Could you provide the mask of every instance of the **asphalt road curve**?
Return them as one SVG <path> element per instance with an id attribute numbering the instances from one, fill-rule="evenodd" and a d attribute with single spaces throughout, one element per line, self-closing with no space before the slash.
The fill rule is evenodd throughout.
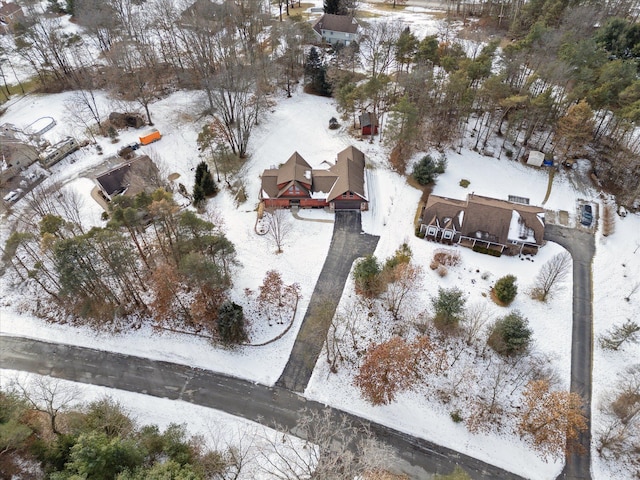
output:
<path id="1" fill-rule="evenodd" d="M 379 237 L 362 233 L 360 211 L 341 211 L 335 213 L 334 229 L 329 251 L 315 287 L 289 359 L 276 385 L 295 392 L 304 393 L 322 349 L 330 325 L 340 299 L 353 262 L 357 259 L 374 253 Z"/>
<path id="2" fill-rule="evenodd" d="M 558 479 L 591 479 L 590 467 L 591 461 L 591 414 L 593 345 L 592 306 L 592 263 L 595 250 L 595 243 L 593 235 L 578 230 L 561 227 L 554 225 L 545 225 L 545 239 L 558 243 L 569 251 L 573 260 L 573 313 L 570 390 L 581 395 L 585 403 L 584 413 L 587 418 L 589 428 L 581 434 L 579 441 L 585 452 L 568 454 L 564 468 Z"/>
<path id="3" fill-rule="evenodd" d="M 176 400 L 180 400 L 215 409 L 271 427 L 279 425 L 289 428 L 293 427 L 301 410 L 325 410 L 326 406 L 279 387 L 269 387 L 249 381 L 192 367 L 127 355 L 68 345 L 49 343 L 33 339 L 5 336 L 0 336 L 0 368 L 25 371 L 78 382 L 102 386 Z M 434 473 L 449 474 L 457 464 L 467 471 L 474 480 L 502 479 L 519 480 L 523 478 L 476 459 L 382 425 L 369 422 L 336 409 L 329 409 L 335 415 L 346 415 L 352 423 L 369 428 L 379 439 L 392 447 L 396 458 L 389 468 L 397 473 L 403 473 L 414 479 L 429 480 Z"/>

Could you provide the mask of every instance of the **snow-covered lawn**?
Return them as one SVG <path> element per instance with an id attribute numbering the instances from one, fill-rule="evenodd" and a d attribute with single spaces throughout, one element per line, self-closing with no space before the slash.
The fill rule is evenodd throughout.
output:
<path id="1" fill-rule="evenodd" d="M 487 295 L 493 282 L 507 273 L 518 277 L 519 294 L 509 309 L 519 309 L 528 318 L 533 331 L 536 352 L 545 356 L 559 377 L 561 387 L 568 388 L 570 372 L 572 288 L 570 277 L 547 305 L 532 301 L 525 293 L 544 262 L 563 249 L 549 242 L 535 258 L 494 258 L 456 247 L 463 261 L 442 278 L 428 267 L 434 251 L 438 246 L 415 237 L 413 221 L 421 194 L 388 168 L 387 154 L 377 140 L 373 143 L 352 138 L 345 129 L 328 130 L 328 119 L 339 116 L 332 99 L 310 96 L 298 91 L 292 98 L 276 97 L 271 109 L 252 134 L 249 157 L 241 172 L 249 199 L 238 207 L 226 189 L 208 204 L 208 218 L 220 219 L 226 234 L 235 245 L 241 266 L 235 271 L 232 299 L 241 304 L 246 303 L 244 288 L 256 289 L 269 269 L 279 270 L 286 284 L 299 283 L 302 295 L 293 327 L 282 339 L 268 345 L 227 350 L 211 345 L 206 339 L 172 333 L 160 334 L 147 326 L 125 334 L 108 334 L 43 321 L 29 313 L 31 297 L 6 275 L 0 279 L 0 334 L 23 336 L 125 353 L 201 367 L 273 385 L 284 368 L 329 247 L 332 224 L 291 220 L 293 228 L 281 254 L 276 254 L 274 245 L 254 232 L 261 171 L 286 161 L 296 150 L 314 167 L 320 167 L 323 161 L 334 161 L 338 151 L 353 144 L 368 156 L 367 183 L 371 198 L 370 211 L 362 215 L 365 232 L 381 236 L 375 255 L 384 260 L 406 241 L 413 251 L 414 262 L 424 267 L 423 286 L 413 297 L 407 318 L 429 310 L 430 298 L 440 287 L 459 286 L 471 302 L 485 305 L 495 317 L 507 311 L 493 304 Z M 561 470 L 561 463 L 544 463 L 517 437 L 501 434 L 469 434 L 463 425 L 452 422 L 447 408 L 416 393 L 402 394 L 391 406 L 373 407 L 364 402 L 352 383 L 352 372 L 346 367 L 331 375 L 322 355 L 305 395 L 442 444 L 530 478 L 551 479 Z M 604 423 L 598 407 L 617 374 L 640 359 L 640 346 L 628 345 L 619 352 L 605 352 L 598 346 L 597 337 L 614 324 L 640 317 L 640 290 L 624 300 L 640 281 L 640 215 L 633 214 L 617 219 L 616 233 L 606 238 L 596 233 L 597 250 L 594 265 L 594 308 L 593 433 Z M 547 191 L 548 172 L 505 159 L 494 159 L 463 148 L 462 153 L 447 152 L 448 168 L 438 179 L 434 194 L 462 199 L 470 192 L 505 200 L 509 194 L 529 198 L 533 205 L 541 205 Z M 164 138 L 140 151 L 153 157 L 163 172 L 179 174 L 178 182 L 192 189 L 194 168 L 199 161 L 196 139 L 205 119 L 200 117 L 205 100 L 201 93 L 179 91 L 151 105 L 153 119 Z M 137 140 L 140 130 L 121 131 L 117 144 L 102 138 L 98 139 L 105 153 L 99 156 L 93 147 L 86 147 L 54 166 L 46 184 L 60 183 L 83 198 L 81 213 L 87 226 L 102 225 L 101 210 L 90 194 L 93 184 L 87 172 L 97 172 L 120 147 Z M 32 95 L 11 102 L 1 121 L 25 127 L 43 116 L 54 116 L 58 125 L 44 136 L 53 143 L 68 134 L 81 135 L 82 130 L 73 120 L 66 107 L 73 93 Z M 209 414 L 189 404 L 187 414 L 185 404 L 114 391 L 146 423 L 188 422 L 192 433 L 202 432 Z M 589 188 L 575 189 L 567 171 L 557 174 L 545 208 L 575 213 L 578 198 L 600 203 L 598 192 Z M 438 25 L 416 6 L 394 13 L 420 37 L 437 32 Z M 620 470 L 614 462 L 602 462 L 593 451 L 593 478 L 630 478 L 630 472 Z M 252 339 L 256 344 L 280 334 L 278 327 L 253 324 Z M 101 93 L 97 98 L 103 115 L 122 109 Z M 354 299 L 352 280 L 347 281 L 340 309 Z M 11 234 L 11 217 L 0 224 L 0 244 Z M 318 211 L 302 211 L 302 217 L 331 219 L 333 215 Z M 471 181 L 466 189 L 459 185 L 461 178 Z M 13 209 L 20 211 L 25 202 L 20 200 Z"/>
<path id="2" fill-rule="evenodd" d="M 225 191 L 209 203 L 209 210 L 223 220 L 225 233 L 236 246 L 241 264 L 234 278 L 233 300 L 242 302 L 245 288 L 256 289 L 268 269 L 281 271 L 285 283 L 299 282 L 303 296 L 293 329 L 280 340 L 267 346 L 226 350 L 213 347 L 204 339 L 171 333 L 157 334 L 147 327 L 123 335 L 102 334 L 57 324 L 47 324 L 16 307 L 29 300 L 3 277 L 1 332 L 99 348 L 193 365 L 273 384 L 284 367 L 328 248 L 332 229 L 332 224 L 291 220 L 294 227 L 281 255 L 275 254 L 275 246 L 254 231 L 260 172 L 282 162 L 296 150 L 314 166 L 335 158 L 336 153 L 351 143 L 365 152 L 372 167 L 366 171 L 373 208 L 363 215 L 363 229 L 381 236 L 376 255 L 384 260 L 404 241 L 410 243 L 416 263 L 425 266 L 424 285 L 413 306 L 416 312 L 428 309 L 429 299 L 440 286 L 458 286 L 469 295 L 469 302 L 491 303 L 487 296 L 491 283 L 508 272 L 517 276 L 521 292 L 512 306 L 524 312 L 533 326 L 536 349 L 548 356 L 564 385 L 568 387 L 571 320 L 571 281 L 566 282 L 559 294 L 547 305 L 534 302 L 524 293 L 542 264 L 561 249 L 550 243 L 531 259 L 488 257 L 457 247 L 464 261 L 443 279 L 427 268 L 436 245 L 414 237 L 413 220 L 420 194 L 400 176 L 388 170 L 386 153 L 378 142 L 359 141 L 348 136 L 345 130 L 328 130 L 328 119 L 337 115 L 332 100 L 298 93 L 291 99 L 281 98 L 256 130 L 251 143 L 251 155 L 243 170 L 249 200 L 236 208 L 230 195 Z M 531 475 L 533 464 L 536 478 L 550 478 L 560 470 L 560 464 L 543 464 L 515 438 L 462 434 L 463 428 L 451 421 L 445 408 L 424 401 L 414 394 L 406 394 L 390 406 L 372 408 L 364 403 L 343 372 L 329 376 L 322 357 L 306 394 L 316 398 L 447 445 L 522 474 Z M 510 160 L 485 157 L 464 149 L 461 154 L 447 152 L 448 169 L 438 180 L 434 194 L 463 199 L 470 192 L 500 198 L 513 194 L 530 198 L 532 204 L 540 204 L 545 196 L 548 178 L 546 170 L 530 168 Z M 639 216 L 631 215 L 619 221 L 616 233 L 607 239 L 599 237 L 594 272 L 595 333 L 607 328 L 612 320 L 638 316 L 637 298 L 627 302 L 615 297 L 614 292 L 626 292 L 638 278 L 640 254 L 632 253 L 639 241 Z M 160 157 L 166 171 L 180 173 L 180 182 L 191 188 L 192 169 L 198 161 L 195 139 L 200 124 L 194 123 L 200 103 L 198 93 L 179 92 L 153 105 L 151 111 L 164 138 L 147 149 Z M 138 136 L 137 130 L 122 132 L 118 145 L 103 141 L 104 155 L 100 156 L 87 147 L 54 167 L 52 176 L 85 197 L 83 215 L 90 224 L 100 224 L 99 209 L 89 195 L 92 184 L 82 173 L 97 166 L 111 153 Z M 51 112 L 51 105 L 64 105 L 64 94 L 52 96 L 29 96 L 8 109 L 3 120 L 20 125 Z M 594 401 L 598 399 L 603 379 L 611 377 L 636 350 L 603 355 L 597 347 L 594 375 Z M 575 191 L 562 173 L 555 178 L 547 208 L 574 212 L 577 198 L 585 194 Z M 270 327 L 254 325 L 261 340 L 270 336 Z M 305 216 L 332 218 L 324 212 L 301 212 Z M 50 134 L 66 129 L 64 115 Z M 351 283 L 346 286 L 343 301 L 354 295 Z M 458 186 L 462 177 L 471 182 L 467 189 Z M 8 234 L 5 226 L 2 236 L 5 240 Z"/>

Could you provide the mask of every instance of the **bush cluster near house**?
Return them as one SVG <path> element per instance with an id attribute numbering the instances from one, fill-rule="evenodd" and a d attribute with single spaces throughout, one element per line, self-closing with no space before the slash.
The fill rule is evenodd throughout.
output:
<path id="1" fill-rule="evenodd" d="M 399 320 L 405 303 L 421 284 L 422 268 L 411 263 L 412 253 L 408 245 L 404 243 L 396 251 L 393 256 L 389 257 L 381 268 L 376 256 L 370 255 L 356 262 L 353 273 L 356 293 L 368 299 L 374 299 L 379 297 L 383 304 L 392 315 L 395 320 Z"/>

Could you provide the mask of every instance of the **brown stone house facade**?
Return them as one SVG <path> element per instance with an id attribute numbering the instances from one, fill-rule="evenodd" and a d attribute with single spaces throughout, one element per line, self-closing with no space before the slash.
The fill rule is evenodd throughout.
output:
<path id="1" fill-rule="evenodd" d="M 351 146 L 338 153 L 336 162 L 327 169 L 313 169 L 305 159 L 297 152 L 278 168 L 264 170 L 262 177 L 260 199 L 266 208 L 289 208 L 295 206 L 303 208 L 321 208 L 328 207 L 332 210 L 367 210 L 368 204 L 365 181 L 365 155 L 355 147 Z"/>
<path id="2" fill-rule="evenodd" d="M 449 244 L 458 244 L 472 248 L 480 247 L 510 255 L 525 253 L 535 254 L 544 241 L 544 208 L 486 197 L 469 193 L 466 200 L 451 199 L 434 195 L 430 195 L 423 210 L 420 228 L 426 239 Z"/>

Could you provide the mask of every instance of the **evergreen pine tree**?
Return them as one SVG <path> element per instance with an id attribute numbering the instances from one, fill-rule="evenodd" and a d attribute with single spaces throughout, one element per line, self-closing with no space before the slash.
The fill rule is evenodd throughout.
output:
<path id="1" fill-rule="evenodd" d="M 219 307 L 217 323 L 218 332 L 223 342 L 227 344 L 238 344 L 246 341 L 248 337 L 245 328 L 245 321 L 242 307 L 231 301 L 226 301 Z"/>
<path id="2" fill-rule="evenodd" d="M 305 64 L 305 77 L 313 92 L 319 95 L 328 96 L 331 94 L 331 87 L 326 78 L 326 67 L 318 51 L 315 47 L 312 47 L 307 56 Z"/>
<path id="3" fill-rule="evenodd" d="M 324 0 L 324 13 L 327 14 L 333 14 L 338 15 L 342 14 L 341 11 L 341 0 Z"/>
<path id="4" fill-rule="evenodd" d="M 207 169 L 207 164 L 203 161 L 198 164 L 196 168 L 195 175 L 194 184 L 200 185 L 201 184 L 204 173 Z"/>
<path id="5" fill-rule="evenodd" d="M 489 338 L 488 343 L 497 353 L 508 356 L 522 353 L 530 346 L 532 331 L 528 327 L 528 320 L 521 315 L 517 310 L 504 317 L 496 321 Z"/>
<path id="6" fill-rule="evenodd" d="M 203 205 L 206 198 L 202 187 L 199 183 L 194 185 L 193 194 L 193 204 L 196 208 L 200 208 Z"/>
<path id="7" fill-rule="evenodd" d="M 207 170 L 204 174 L 200 183 L 204 194 L 207 197 L 215 196 L 218 192 L 218 188 L 213 179 L 211 172 L 207 168 Z"/>

